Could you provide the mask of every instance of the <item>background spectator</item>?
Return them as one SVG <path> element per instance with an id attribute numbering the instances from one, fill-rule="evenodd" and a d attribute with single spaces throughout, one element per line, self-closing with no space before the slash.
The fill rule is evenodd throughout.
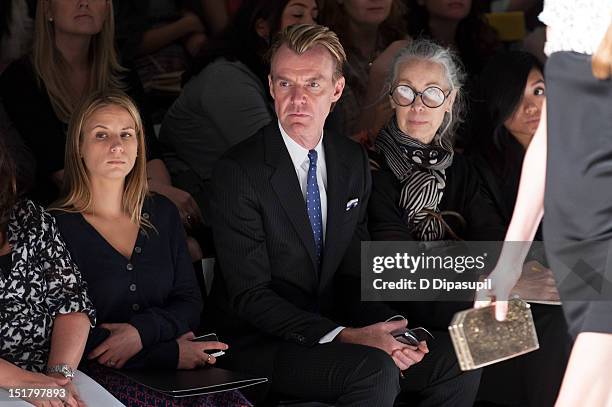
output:
<path id="1" fill-rule="evenodd" d="M 414 37 L 428 37 L 443 45 L 455 49 L 459 56 L 470 80 L 481 71 L 489 57 L 495 53 L 500 47 L 496 33 L 493 28 L 488 25 L 484 19 L 485 3 L 480 0 L 458 0 L 451 3 L 444 0 L 407 0 L 409 8 L 408 17 L 408 27 L 410 35 Z"/>
<path id="2" fill-rule="evenodd" d="M 313 0 L 245 0 L 229 27 L 209 43 L 191 78 L 178 98 L 168 111 L 164 119 L 160 133 L 160 140 L 168 150 L 166 159 L 176 185 L 190 192 L 195 198 L 206 217 L 208 201 L 210 197 L 209 184 L 213 165 L 228 148 L 251 135 L 274 119 L 268 88 L 268 65 L 264 56 L 268 49 L 271 38 L 280 29 L 296 23 L 313 23 L 318 17 L 317 3 Z"/>
<path id="3" fill-rule="evenodd" d="M 192 226 L 200 222 L 201 216 L 198 206 L 188 193 L 173 187 L 164 163 L 160 158 L 160 154 L 152 124 L 147 118 L 143 91 L 137 76 L 132 70 L 128 72 L 120 66 L 114 50 L 114 18 L 112 12 L 112 1 L 104 1 L 67 3 L 59 0 L 45 1 L 39 0 L 36 13 L 34 47 L 32 55 L 23 58 L 10 65 L 0 78 L 0 93 L 9 117 L 36 159 L 37 165 L 36 185 L 31 196 L 40 203 L 47 204 L 56 199 L 63 179 L 64 156 L 67 122 L 83 98 L 93 92 L 114 89 L 125 89 L 137 102 L 145 117 L 145 133 L 149 150 L 147 169 L 150 189 L 168 197 L 176 204 L 185 224 Z M 194 239 L 189 246 L 194 260 L 203 257 Z"/>
<path id="4" fill-rule="evenodd" d="M 337 32 L 347 53 L 347 62 L 345 70 L 346 84 L 345 91 L 337 107 L 341 112 L 343 123 L 341 131 L 345 136 L 359 139 L 363 137 L 362 131 L 375 132 L 384 124 L 391 115 L 388 105 L 384 85 L 392 60 L 399 49 L 407 45 L 408 35 L 405 18 L 405 8 L 401 0 L 387 0 L 375 2 L 366 2 L 358 0 L 343 0 L 339 1 L 326 1 L 322 14 L 322 22 Z"/>

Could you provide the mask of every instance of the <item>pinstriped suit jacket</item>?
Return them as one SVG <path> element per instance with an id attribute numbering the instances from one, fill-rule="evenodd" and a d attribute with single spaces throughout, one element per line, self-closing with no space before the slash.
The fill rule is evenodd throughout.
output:
<path id="1" fill-rule="evenodd" d="M 250 347 L 256 345 L 260 353 L 262 343 L 277 340 L 291 341 L 306 346 L 313 346 L 326 334 L 339 325 L 333 318 L 334 311 L 340 311 L 334 301 L 340 298 L 349 315 L 364 315 L 359 300 L 360 241 L 368 239 L 366 209 L 371 187 L 371 180 L 367 154 L 361 146 L 346 138 L 326 132 L 323 140 L 327 169 L 327 192 L 328 208 L 326 234 L 320 271 L 316 269 L 314 240 L 304 200 L 294 168 L 275 121 L 232 149 L 216 165 L 213 175 L 213 197 L 212 222 L 218 266 L 207 310 L 208 319 L 213 321 L 222 338 L 234 346 Z M 376 308 L 368 323 L 380 321 L 393 313 L 385 307 Z M 339 284 L 338 281 L 357 281 L 356 285 Z M 359 203 L 347 210 L 347 204 L 356 199 Z"/>

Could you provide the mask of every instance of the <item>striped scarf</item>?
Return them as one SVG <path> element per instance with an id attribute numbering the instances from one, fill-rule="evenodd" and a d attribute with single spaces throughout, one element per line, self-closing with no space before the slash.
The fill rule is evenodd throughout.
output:
<path id="1" fill-rule="evenodd" d="M 394 116 L 380 132 L 375 142 L 375 149 L 384 156 L 389 167 L 402 186 L 398 206 L 404 210 L 403 219 L 417 239 L 425 241 L 441 240 L 444 236 L 445 229 L 440 216 L 438 206 L 442 198 L 446 183 L 445 169 L 452 165 L 453 155 L 452 148 L 443 146 L 437 141 L 427 145 L 403 133 L 398 127 Z"/>

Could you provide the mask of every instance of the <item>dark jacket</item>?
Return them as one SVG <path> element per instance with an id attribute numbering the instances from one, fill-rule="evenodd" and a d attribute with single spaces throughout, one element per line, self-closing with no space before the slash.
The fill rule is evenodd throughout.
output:
<path id="1" fill-rule="evenodd" d="M 149 220 L 156 230 L 141 229 L 130 257 L 126 258 L 109 244 L 107 240 L 79 213 L 53 212 L 60 231 L 73 258 L 90 288 L 89 292 L 98 315 L 98 323 L 129 323 L 138 330 L 144 348 L 126 363 L 125 368 L 176 368 L 179 360 L 179 348 L 175 339 L 186 332 L 196 330 L 200 321 L 202 300 L 186 245 L 185 234 L 177 209 L 171 201 L 161 195 L 153 194 L 145 200 L 142 211 L 142 217 Z M 108 336 L 108 330 L 98 327 L 91 330 L 85 355 Z"/>
<path id="2" fill-rule="evenodd" d="M 239 358 L 246 364 L 258 364 L 258 368 L 272 373 L 273 352 L 285 341 L 308 347 L 316 345 L 322 337 L 340 325 L 336 310 L 341 310 L 347 321 L 363 325 L 384 320 L 395 312 L 381 304 L 360 304 L 359 299 L 360 241 L 369 239 L 366 221 L 366 211 L 370 190 L 370 172 L 367 156 L 362 147 L 346 138 L 325 133 L 323 141 L 327 170 L 327 213 L 326 234 L 320 271 L 316 267 L 314 239 L 304 200 L 292 161 L 280 134 L 278 123 L 275 121 L 233 148 L 216 165 L 213 174 L 213 209 L 212 224 L 219 268 L 215 276 L 207 321 L 211 321 L 221 338 L 229 343 L 234 350 L 232 357 Z M 358 205 L 347 210 L 347 202 L 358 198 Z"/>

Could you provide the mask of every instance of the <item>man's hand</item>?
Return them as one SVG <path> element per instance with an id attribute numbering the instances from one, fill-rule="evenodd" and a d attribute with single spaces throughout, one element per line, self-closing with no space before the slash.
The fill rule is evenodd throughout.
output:
<path id="1" fill-rule="evenodd" d="M 88 359 L 97 359 L 98 363 L 109 367 L 118 369 L 122 368 L 127 361 L 142 349 L 142 342 L 139 333 L 134 326 L 127 323 L 117 323 L 115 324 L 101 324 L 100 327 L 110 331 L 110 336 L 93 350 L 88 354 Z"/>
<path id="2" fill-rule="evenodd" d="M 177 207 L 183 224 L 188 228 L 190 228 L 202 222 L 202 215 L 198 205 L 191 195 L 185 191 L 170 185 L 160 183 L 150 182 L 150 189 L 153 191 L 165 196 L 173 202 Z"/>
<path id="3" fill-rule="evenodd" d="M 341 342 L 360 344 L 381 349 L 391 356 L 400 370 L 404 370 L 421 361 L 425 354 L 429 352 L 426 343 L 422 342 L 418 347 L 412 347 L 401 343 L 392 336 L 391 332 L 407 327 L 407 320 L 398 320 L 400 321 L 383 322 L 371 325 L 361 328 L 346 328 L 341 331 L 335 339 Z"/>

